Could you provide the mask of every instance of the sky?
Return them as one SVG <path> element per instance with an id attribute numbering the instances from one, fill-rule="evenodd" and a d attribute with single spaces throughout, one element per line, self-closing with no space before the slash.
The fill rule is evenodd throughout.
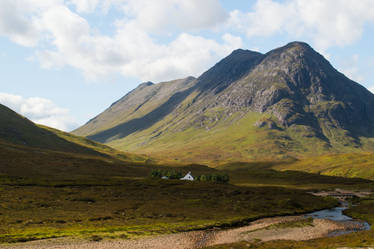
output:
<path id="1" fill-rule="evenodd" d="M 264 53 L 293 41 L 305 41 L 327 58 L 335 68 L 374 92 L 374 0 L 221 0 L 72 0 L 0 0 L 0 102 L 33 121 L 66 131 L 70 131 L 84 124 L 142 82 L 151 81 L 155 83 L 190 76 L 198 76 L 237 48 L 249 49 Z"/>

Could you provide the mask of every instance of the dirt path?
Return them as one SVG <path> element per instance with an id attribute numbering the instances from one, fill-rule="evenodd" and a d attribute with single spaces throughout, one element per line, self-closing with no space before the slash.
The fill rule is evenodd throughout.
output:
<path id="1" fill-rule="evenodd" d="M 98 242 L 84 241 L 76 241 L 65 239 L 56 239 L 30 242 L 6 246 L 0 246 L 0 248 L 13 249 L 99 249 L 182 249 L 201 248 L 207 246 L 246 240 L 247 241 L 258 239 L 265 241 L 278 239 L 297 240 L 305 240 L 327 236 L 330 233 L 337 230 L 343 230 L 353 226 L 348 223 L 340 223 L 325 219 L 314 219 L 312 225 L 308 225 L 301 227 L 293 227 L 264 229 L 272 225 L 282 223 L 295 221 L 304 219 L 304 216 L 290 216 L 288 217 L 279 217 L 262 219 L 251 223 L 247 226 L 226 230 L 218 230 L 198 231 L 148 237 L 135 240 L 106 240 Z"/>

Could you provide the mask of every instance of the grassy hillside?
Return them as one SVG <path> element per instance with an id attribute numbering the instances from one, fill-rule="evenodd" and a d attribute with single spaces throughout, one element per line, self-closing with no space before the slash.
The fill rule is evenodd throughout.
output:
<path id="1" fill-rule="evenodd" d="M 305 158 L 289 163 L 285 163 L 274 166 L 273 169 L 278 170 L 294 170 L 320 174 L 323 175 L 335 176 L 350 177 L 356 177 L 370 179 L 374 179 L 374 153 L 362 153 L 333 154 L 316 157 Z"/>
<path id="2" fill-rule="evenodd" d="M 14 144 L 23 145 L 31 147 L 42 148 L 50 150 L 55 150 L 59 151 L 72 152 L 92 154 L 99 154 L 98 152 L 89 148 L 72 143 L 58 136 L 54 133 L 48 130 L 39 127 L 29 120 L 6 107 L 0 104 L 0 139 L 5 142 Z"/>
<path id="3" fill-rule="evenodd" d="M 133 162 L 150 162 L 152 161 L 148 156 L 144 155 L 140 155 L 132 153 L 128 153 L 114 149 L 108 146 L 88 139 L 84 137 L 77 136 L 70 133 L 65 132 L 49 127 L 41 125 L 37 125 L 40 127 L 51 132 L 61 138 L 72 143 L 91 149 L 98 152 L 121 160 Z"/>
<path id="4" fill-rule="evenodd" d="M 262 160 L 277 160 L 289 157 L 312 156 L 320 155 L 328 152 L 333 153 L 345 151 L 346 152 L 358 152 L 364 150 L 361 148 L 354 148 L 353 146 L 341 147 L 331 147 L 329 143 L 322 139 L 313 135 L 313 132 L 301 125 L 294 125 L 286 129 L 268 128 L 274 118 L 270 115 L 250 112 L 245 114 L 237 113 L 231 116 L 221 119 L 215 123 L 206 125 L 202 124 L 203 128 L 193 127 L 182 130 L 177 128 L 180 120 L 170 115 L 149 128 L 132 134 L 120 139 L 111 142 L 107 144 L 119 150 L 138 152 L 148 154 L 165 162 L 174 163 L 201 163 L 208 164 L 213 166 L 227 162 Z M 219 114 L 219 108 L 211 111 L 206 111 L 207 118 L 214 117 Z M 372 147 L 372 145 L 368 142 L 365 146 L 369 151 Z M 265 123 L 264 127 L 258 127 L 261 122 Z M 343 143 L 349 143 L 349 141 L 339 141 Z M 188 105 L 188 100 L 182 104 Z"/>
<path id="5" fill-rule="evenodd" d="M 51 151 L 55 151 L 71 153 L 84 154 L 93 156 L 110 157 L 114 159 L 136 162 L 144 162 L 149 159 L 148 157 L 139 155 L 121 152 L 96 142 L 91 141 L 85 138 L 72 135 L 68 133 L 64 132 L 44 126 L 35 124 L 29 120 L 6 107 L 0 104 L 0 143 L 5 144 L 24 146 L 28 148 L 35 148 Z"/>
<path id="6" fill-rule="evenodd" d="M 288 165 L 293 162 L 290 160 L 288 161 L 259 162 L 245 163 L 231 163 L 222 165 L 216 168 L 229 174 L 232 183 L 242 186 L 273 186 L 289 188 L 308 189 L 312 190 L 315 189 L 325 189 L 329 188 L 333 189 L 338 187 L 355 189 L 368 188 L 372 188 L 372 181 L 359 178 L 348 178 L 336 176 L 329 176 L 293 170 L 288 170 L 280 171 L 273 169 L 281 164 Z"/>

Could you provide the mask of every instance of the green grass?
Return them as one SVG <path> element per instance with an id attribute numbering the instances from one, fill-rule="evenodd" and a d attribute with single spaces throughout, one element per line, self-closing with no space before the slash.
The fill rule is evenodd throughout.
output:
<path id="1" fill-rule="evenodd" d="M 0 242 L 14 242 L 46 238 L 70 236 L 84 238 L 94 235 L 111 238 L 116 237 L 132 237 L 164 233 L 169 233 L 216 227 L 228 227 L 246 224 L 250 221 L 262 217 L 300 213 L 336 205 L 336 201 L 323 199 L 306 194 L 302 191 L 271 187 L 239 187 L 231 185 L 179 181 L 133 180 L 127 179 L 115 184 L 99 185 L 59 185 L 55 186 L 41 185 L 25 185 L 20 183 L 6 184 L 1 185 L 0 200 Z"/>

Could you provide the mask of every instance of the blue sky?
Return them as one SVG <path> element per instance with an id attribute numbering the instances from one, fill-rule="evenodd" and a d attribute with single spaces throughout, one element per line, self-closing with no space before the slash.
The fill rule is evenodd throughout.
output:
<path id="1" fill-rule="evenodd" d="M 69 131 L 84 123 L 102 111 L 115 101 L 144 81 L 158 82 L 192 75 L 198 76 L 237 47 L 265 52 L 295 40 L 305 41 L 330 60 L 335 67 L 349 77 L 374 91 L 374 0 L 313 0 L 246 0 L 191 0 L 187 1 L 169 0 L 1 0 L 0 5 L 0 72 L 2 80 L 0 86 L 0 102 L 36 122 Z"/>

